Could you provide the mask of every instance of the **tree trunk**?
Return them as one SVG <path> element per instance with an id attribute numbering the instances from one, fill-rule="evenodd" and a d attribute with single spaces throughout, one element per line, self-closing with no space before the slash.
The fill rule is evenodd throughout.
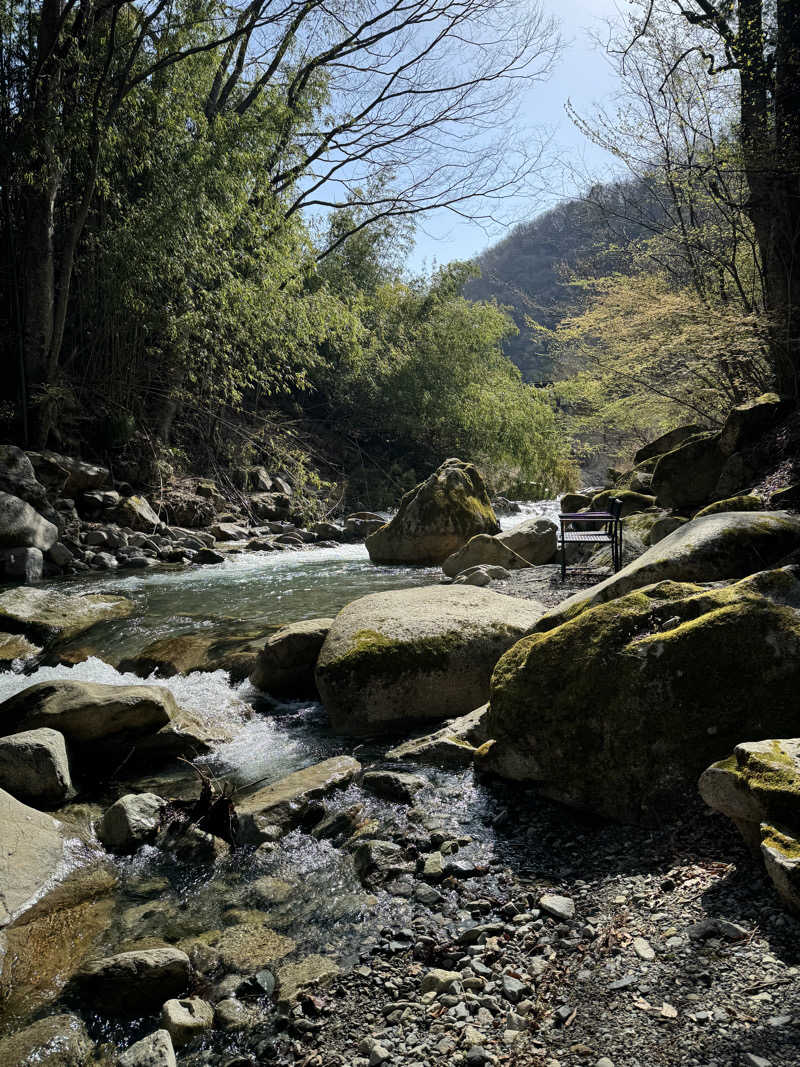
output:
<path id="1" fill-rule="evenodd" d="M 764 274 L 765 300 L 773 325 L 773 360 L 777 387 L 782 394 L 800 399 L 800 180 L 800 8 L 795 0 L 777 0 L 776 44 L 774 80 L 766 60 L 762 10 L 763 0 L 738 0 L 738 63 L 741 87 L 741 138 L 750 195 L 747 210 L 756 234 Z M 773 97 L 774 114 L 770 114 L 770 89 Z"/>
<path id="2" fill-rule="evenodd" d="M 62 0 L 43 0 L 36 46 L 33 83 L 29 88 L 30 110 L 23 123 L 28 147 L 27 162 L 34 179 L 26 197 L 25 231 L 23 244 L 21 284 L 23 292 L 23 358 L 30 409 L 29 420 L 32 442 L 37 447 L 45 447 L 54 414 L 52 406 L 42 395 L 52 380 L 56 272 L 55 231 L 55 209 L 64 167 L 55 149 L 55 139 L 59 121 L 57 100 L 60 83 L 60 70 L 53 57 L 61 26 Z"/>
<path id="3" fill-rule="evenodd" d="M 23 307 L 24 319 L 23 342 L 25 376 L 30 407 L 29 420 L 32 445 L 38 448 L 45 447 L 53 414 L 41 392 L 50 382 L 50 360 L 53 337 L 55 298 L 54 290 L 55 280 L 54 211 L 58 185 L 58 180 L 50 180 L 44 188 L 31 191 L 28 197 L 28 208 L 22 267 Z"/>

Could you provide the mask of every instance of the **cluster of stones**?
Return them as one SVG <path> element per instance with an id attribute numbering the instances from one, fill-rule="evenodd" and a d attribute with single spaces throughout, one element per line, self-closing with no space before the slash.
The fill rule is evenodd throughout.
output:
<path id="1" fill-rule="evenodd" d="M 293 503 L 294 492 L 283 478 L 270 477 L 262 467 L 243 472 L 256 491 L 242 499 L 245 507 L 233 511 L 214 483 L 197 480 L 191 491 L 173 490 L 154 505 L 124 482 L 113 486 L 109 470 L 51 452 L 25 452 L 11 445 L 0 447 L 0 574 L 27 583 L 58 573 L 74 574 L 89 570 L 142 569 L 159 564 L 220 564 L 227 554 L 243 551 L 287 551 L 315 543 L 362 540 L 385 523 L 377 514 L 362 512 L 347 516 L 343 523 L 320 522 L 304 527 Z"/>

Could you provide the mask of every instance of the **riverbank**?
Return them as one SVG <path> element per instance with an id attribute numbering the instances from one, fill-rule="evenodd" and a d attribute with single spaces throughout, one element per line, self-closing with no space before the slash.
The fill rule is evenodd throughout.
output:
<path id="1" fill-rule="evenodd" d="M 0 1062 L 32 1063 L 42 1051 L 42 1025 L 79 1038 L 74 1063 L 107 1067 L 296 1065 L 307 1067 L 508 1063 L 533 1066 L 788 1067 L 800 1017 L 796 924 L 725 818 L 703 810 L 694 788 L 705 749 L 687 754 L 689 719 L 664 732 L 671 713 L 662 652 L 646 662 L 630 649 L 682 626 L 693 641 L 718 604 L 772 624 L 796 598 L 792 567 L 731 584 L 752 557 L 778 565 L 799 534 L 786 515 L 738 513 L 687 520 L 618 575 L 574 563 L 564 583 L 552 563 L 491 576 L 491 589 L 444 583 L 440 567 L 372 564 L 362 545 L 296 545 L 285 551 L 227 552 L 216 566 L 157 564 L 137 572 L 83 574 L 53 583 L 66 600 L 25 592 L 29 624 L 38 599 L 46 657 L 0 675 L 0 693 L 15 728 L 55 726 L 67 739 L 56 824 L 73 869 L 59 904 L 6 925 L 2 1026 L 12 1035 L 0 1049 Z M 553 747 L 546 768 L 521 768 L 539 787 L 503 782 L 489 774 L 499 745 L 533 761 L 547 736 L 531 736 L 555 713 L 554 731 L 574 731 L 582 759 L 549 783 L 548 771 L 573 750 Z M 647 829 L 614 824 L 561 807 L 541 793 L 575 787 L 567 801 L 591 813 L 616 802 L 609 775 L 625 774 Z M 678 736 L 670 807 L 647 807 L 658 786 L 644 762 L 653 734 L 658 747 Z M 244 681 L 256 661 L 268 691 L 276 662 L 322 691 L 328 711 L 298 687 L 281 700 Z M 578 612 L 608 588 L 620 603 L 582 614 L 577 638 L 557 610 L 566 597 Z M 63 641 L 65 618 L 77 603 L 113 613 Z M 704 698 L 694 749 L 709 745 L 708 721 L 726 723 L 713 694 Z M 517 697 L 503 692 L 499 658 L 530 675 Z M 618 741 L 613 716 L 632 692 L 636 729 Z M 471 721 L 444 726 L 443 684 Z M 599 777 L 583 736 L 617 754 Z M 535 519 L 524 535 L 552 545 L 553 523 Z M 486 550 L 506 552 L 513 533 L 478 537 Z M 541 502 L 506 522 L 553 514 L 557 502 Z M 629 599 L 612 584 L 625 581 L 659 590 Z M 35 814 L 35 832 L 59 850 L 47 817 Z M 597 698 L 609 678 L 623 689 L 612 706 Z M 486 724 L 504 703 L 517 725 Z M 535 662 L 555 627 L 555 660 Z M 14 827 L 34 818 L 17 805 L 11 812 Z M 430 729 L 435 740 L 395 746 Z M 655 689 L 637 691 L 655 663 Z M 489 677 L 496 675 L 489 712 L 483 709 Z M 698 565 L 705 585 L 685 584 Z M 120 713 L 131 732 L 118 738 Z M 535 627 L 539 638 L 514 644 Z"/>

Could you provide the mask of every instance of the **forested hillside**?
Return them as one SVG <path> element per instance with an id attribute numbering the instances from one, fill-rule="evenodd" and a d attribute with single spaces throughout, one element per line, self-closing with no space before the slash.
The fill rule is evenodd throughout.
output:
<path id="1" fill-rule="evenodd" d="M 348 494 L 376 505 L 391 499 L 450 454 L 470 455 L 497 484 L 526 482 L 544 493 L 570 481 L 567 457 L 548 400 L 525 386 L 499 346 L 514 327 L 493 304 L 465 300 L 460 293 L 467 268 L 454 263 L 432 277 L 412 278 L 401 269 L 418 214 L 456 204 L 463 215 L 525 182 L 536 160 L 521 136 L 513 143 L 513 91 L 546 73 L 558 48 L 553 22 L 534 9 L 522 17 L 513 5 L 427 1 L 412 11 L 378 3 L 344 17 L 313 4 L 274 9 L 258 2 L 239 12 L 221 3 L 68 4 L 47 0 L 39 6 L 6 4 L 0 24 L 0 353 L 6 373 L 0 431 L 7 440 L 101 460 L 130 482 L 155 484 L 175 470 L 204 471 L 258 462 L 287 475 L 297 487 L 328 480 L 332 500 Z M 507 115 L 509 124 L 490 142 L 484 133 L 487 116 Z M 496 31 L 489 47 L 483 39 L 484 21 L 491 8 Z"/>
<path id="2" fill-rule="evenodd" d="M 646 183 L 630 181 L 597 186 L 587 192 L 586 198 L 567 200 L 543 213 L 530 222 L 518 225 L 510 234 L 477 257 L 481 277 L 470 280 L 465 291 L 470 298 L 478 300 L 492 299 L 507 307 L 518 331 L 504 339 L 503 350 L 521 371 L 526 382 L 546 382 L 561 376 L 554 360 L 550 340 L 533 326 L 530 320 L 553 330 L 562 319 L 582 306 L 581 294 L 573 283 L 576 276 L 596 269 L 623 270 L 628 246 L 646 233 L 646 223 L 626 213 L 627 202 L 636 199 L 643 218 L 661 215 L 661 209 L 651 196 Z"/>

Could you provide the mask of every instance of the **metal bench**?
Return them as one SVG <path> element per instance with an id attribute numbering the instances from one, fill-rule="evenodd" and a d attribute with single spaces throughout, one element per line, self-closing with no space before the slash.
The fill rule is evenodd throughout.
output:
<path id="1" fill-rule="evenodd" d="M 609 511 L 588 511 L 576 513 L 563 513 L 559 515 L 560 525 L 559 547 L 561 555 L 561 578 L 563 582 L 566 577 L 566 545 L 573 543 L 611 544 L 613 571 L 617 572 L 620 568 L 622 555 L 622 535 L 621 518 L 622 500 L 614 498 L 610 503 Z M 588 524 L 594 529 L 582 531 L 570 527 Z"/>

